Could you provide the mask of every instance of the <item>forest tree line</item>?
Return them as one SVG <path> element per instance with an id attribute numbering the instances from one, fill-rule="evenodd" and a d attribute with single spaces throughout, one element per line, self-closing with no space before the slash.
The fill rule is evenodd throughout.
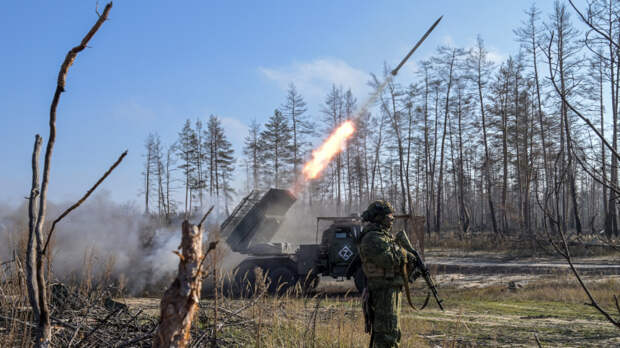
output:
<path id="1" fill-rule="evenodd" d="M 429 233 L 449 228 L 465 233 L 478 230 L 491 231 L 499 235 L 519 234 L 527 236 L 544 229 L 574 230 L 578 234 L 604 231 L 609 236 L 618 236 L 618 96 L 620 84 L 620 2 L 608 0 L 595 0 L 587 2 L 587 12 L 578 13 L 567 3 L 556 1 L 551 13 L 543 14 L 534 5 L 525 11 L 521 25 L 512 32 L 521 49 L 503 61 L 492 61 L 481 37 L 472 48 L 439 47 L 431 58 L 419 62 L 416 79 L 405 83 L 389 79 L 372 112 L 358 113 L 358 100 L 349 89 L 334 85 L 327 92 L 318 115 L 310 115 L 303 97 L 291 83 L 283 101 L 264 124 L 253 121 L 249 126 L 242 154 L 235 154 L 217 116 L 210 116 L 204 128 L 201 122 L 187 120 L 174 145 L 164 149 L 157 135 L 147 136 L 144 173 L 146 211 L 166 217 L 180 208 L 171 198 L 171 189 L 183 187 L 185 212 L 201 205 L 206 199 L 218 201 L 227 212 L 233 204 L 233 193 L 244 194 L 253 189 L 289 188 L 297 181 L 305 162 L 310 158 L 312 148 L 347 119 L 354 119 L 356 131 L 343 151 L 336 156 L 320 178 L 311 181 L 300 197 L 306 206 L 333 206 L 338 214 L 361 212 L 369 201 L 381 198 L 391 201 L 399 212 L 425 216 Z M 370 85 L 376 89 L 390 73 L 386 65 L 381 76 L 371 75 Z M 233 174 L 245 176 L 242 187 L 232 188 Z"/>

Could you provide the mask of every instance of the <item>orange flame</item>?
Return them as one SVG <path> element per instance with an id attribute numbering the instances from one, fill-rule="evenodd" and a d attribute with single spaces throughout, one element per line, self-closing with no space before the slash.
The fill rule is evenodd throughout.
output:
<path id="1" fill-rule="evenodd" d="M 349 120 L 338 127 L 317 150 L 313 151 L 313 158 L 305 164 L 302 171 L 306 179 L 314 179 L 323 171 L 333 157 L 341 151 L 347 140 L 354 132 L 353 121 Z"/>

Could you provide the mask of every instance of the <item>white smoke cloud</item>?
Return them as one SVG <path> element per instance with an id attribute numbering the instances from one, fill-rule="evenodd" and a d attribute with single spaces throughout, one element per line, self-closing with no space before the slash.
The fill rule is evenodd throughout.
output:
<path id="1" fill-rule="evenodd" d="M 369 90 L 367 83 L 370 77 L 368 73 L 353 67 L 341 59 L 333 58 L 320 58 L 309 62 L 296 62 L 287 66 L 274 68 L 260 67 L 259 70 L 265 77 L 276 82 L 282 90 L 287 90 L 290 83 L 294 83 L 300 93 L 309 100 L 322 100 L 326 92 L 329 91 L 332 85 L 341 86 L 346 89 L 350 88 L 354 94 L 359 97 L 367 94 Z"/>
<path id="2" fill-rule="evenodd" d="M 51 248 L 53 277 L 60 280 L 81 279 L 92 266 L 93 279 L 100 277 L 107 267 L 113 279 L 126 278 L 128 291 L 138 293 L 146 289 L 153 291 L 161 291 L 155 285 L 165 286 L 178 265 L 178 257 L 171 252 L 179 247 L 181 236 L 181 222 L 173 223 L 169 228 L 158 226 L 158 223 L 144 216 L 138 208 L 131 204 L 119 204 L 111 200 L 109 193 L 103 192 L 92 197 L 57 224 Z M 19 208 L 0 207 L 0 261 L 11 260 L 14 249 L 21 252 L 27 238 L 28 228 L 27 204 L 23 203 Z M 49 223 L 72 203 L 53 204 L 48 203 L 47 223 Z"/>

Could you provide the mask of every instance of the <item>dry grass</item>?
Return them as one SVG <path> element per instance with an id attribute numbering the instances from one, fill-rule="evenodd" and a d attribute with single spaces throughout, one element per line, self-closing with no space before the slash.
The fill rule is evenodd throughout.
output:
<path id="1" fill-rule="evenodd" d="M 585 297 L 572 278 L 565 276 L 556 277 L 535 281 L 514 289 L 501 285 L 468 289 L 444 287 L 439 290 L 445 301 L 446 312 L 440 312 L 432 302 L 426 310 L 417 312 L 407 308 L 404 300 L 402 308 L 402 347 L 524 346 L 535 345 L 534 336 L 536 332 L 545 346 L 612 346 L 620 343 L 616 329 L 602 319 L 598 313 L 584 304 Z M 214 326 L 217 331 L 217 345 L 227 347 L 366 347 L 369 338 L 363 331 L 363 321 L 358 294 L 345 292 L 300 296 L 301 288 L 292 289 L 281 296 L 269 296 L 264 293 L 265 284 L 260 284 L 246 298 L 218 297 L 218 321 L 214 323 L 214 298 L 202 300 L 191 337 L 198 346 L 211 346 Z M 0 339 L 5 347 L 31 347 L 31 333 L 30 314 L 20 273 L 14 274 L 5 265 L 0 286 Z M 141 320 L 157 321 L 159 298 L 118 298 L 127 304 L 131 315 L 141 312 Z M 589 282 L 593 294 L 609 309 L 613 309 L 612 296 L 620 293 L 620 280 L 616 278 Z M 416 283 L 414 302 L 422 303 L 424 295 L 420 283 Z M 72 333 L 71 329 L 55 326 L 55 334 Z M 94 301 L 101 289 L 91 285 L 91 297 Z M 149 338 L 132 346 L 150 346 Z M 226 293 L 226 287 L 220 281 L 218 293 Z"/>
<path id="2" fill-rule="evenodd" d="M 593 309 L 584 305 L 585 298 L 581 290 L 570 277 L 559 277 L 534 282 L 512 290 L 505 285 L 473 289 L 443 288 L 440 293 L 445 299 L 446 312 L 440 312 L 432 302 L 427 310 L 416 312 L 402 305 L 402 347 L 422 347 L 433 346 L 450 347 L 473 346 L 535 346 L 534 336 L 536 332 L 546 346 L 608 346 L 620 343 L 616 329 L 608 323 Z M 301 297 L 292 292 L 279 297 L 263 297 L 246 315 L 246 319 L 253 323 L 250 329 L 224 326 L 220 335 L 222 344 L 262 347 L 366 347 L 369 336 L 363 333 L 363 322 L 358 295 L 342 293 L 336 294 L 322 294 L 311 297 Z M 591 283 L 591 290 L 608 308 L 612 309 L 611 295 L 620 293 L 620 282 L 617 277 Z M 226 303 L 239 307 L 251 300 L 227 299 Z M 413 301 L 422 303 L 424 293 L 420 287 Z M 209 308 L 213 300 L 204 300 L 202 307 Z"/>
<path id="3" fill-rule="evenodd" d="M 26 295 L 27 291 L 23 274 L 13 272 L 13 265 L 17 264 L 16 269 L 22 269 L 18 259 L 13 262 L 2 265 L 0 271 L 0 341 L 7 347 L 30 347 L 32 344 L 30 338 L 33 330 L 32 317 L 28 300 Z"/>
<path id="4" fill-rule="evenodd" d="M 544 346 L 576 347 L 581 346 L 620 346 L 620 338 L 616 329 L 585 303 L 585 295 L 572 276 L 565 272 L 525 282 L 520 287 L 509 288 L 506 283 L 499 282 L 474 288 L 466 288 L 441 284 L 440 294 L 445 301 L 446 312 L 440 312 L 432 301 L 424 311 L 413 311 L 402 302 L 402 347 L 535 346 L 534 333 L 538 335 Z M 217 279 L 217 292 L 212 289 L 206 290 L 192 329 L 192 340 L 195 347 L 208 347 L 213 343 L 225 347 L 367 347 L 369 337 L 364 332 L 359 294 L 343 288 L 304 296 L 300 287 L 292 288 L 281 296 L 267 296 L 265 276 L 258 274 L 256 283 L 243 289 L 243 296 L 231 296 L 232 289 L 224 284 L 232 275 L 223 273 Z M 0 341 L 3 347 L 32 347 L 32 333 L 31 314 L 27 298 L 22 266 L 17 259 L 0 267 Z M 105 272 L 93 272 L 93 252 L 85 252 L 83 274 L 75 276 L 71 283 L 76 292 L 91 303 L 84 307 L 95 308 L 104 296 L 115 295 L 117 301 L 125 303 L 129 308 L 127 316 L 134 317 L 134 327 L 151 327 L 159 314 L 159 298 L 124 298 L 122 281 L 114 281 L 111 272 L 114 260 L 108 260 L 103 267 Z M 620 277 L 597 277 L 591 275 L 585 278 L 591 291 L 604 307 L 614 312 L 613 295 L 620 295 Z M 55 323 L 54 328 L 56 343 L 60 346 L 74 335 L 76 343 L 86 334 Z M 76 311 L 72 322 L 88 320 L 93 328 L 108 312 L 97 314 Z M 102 328 L 95 339 L 85 346 L 101 346 L 104 337 L 113 337 L 117 331 Z M 416 284 L 414 303 L 422 303 L 425 293 L 419 280 Z M 127 346 L 140 347 L 151 346 L 150 337 Z M 128 341 L 120 337 L 108 340 L 109 346 Z M 122 331 L 125 336 L 137 337 L 143 333 Z M 441 243 L 459 245 L 456 239 L 446 239 Z M 59 309 L 53 308 L 52 316 L 59 316 Z M 210 262 L 221 263 L 218 256 Z M 117 287 L 110 289 L 108 285 L 115 282 Z"/>

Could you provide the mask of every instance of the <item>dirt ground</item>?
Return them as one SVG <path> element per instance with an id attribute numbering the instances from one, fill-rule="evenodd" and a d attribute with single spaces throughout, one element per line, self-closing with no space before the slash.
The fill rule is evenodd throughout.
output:
<path id="1" fill-rule="evenodd" d="M 427 261 L 436 272 L 435 279 L 446 310 L 442 312 L 432 300 L 425 310 L 413 311 L 403 298 L 402 307 L 402 319 L 403 347 L 536 347 L 536 336 L 543 347 L 620 347 L 620 332 L 608 322 L 592 307 L 584 304 L 587 300 L 581 289 L 561 260 L 540 258 L 510 259 L 494 253 L 462 255 L 443 252 L 428 254 Z M 323 278 L 315 296 L 311 298 L 286 298 L 286 300 L 270 299 L 272 306 L 278 306 L 291 318 L 298 318 L 301 327 L 306 326 L 307 311 L 318 311 L 317 335 L 325 346 L 342 347 L 364 347 L 367 343 L 367 335 L 363 335 L 363 326 L 359 297 L 352 281 Z M 620 295 L 620 263 L 616 255 L 602 258 L 584 258 L 576 260 L 584 274 L 583 278 L 602 305 L 614 314 L 613 295 Z M 159 299 L 130 298 L 121 300 L 134 309 L 140 309 L 154 316 L 158 314 Z M 422 281 L 418 280 L 413 286 L 414 303 L 420 305 L 424 300 L 426 291 Z M 349 330 L 328 334 L 336 322 L 334 318 L 350 318 Z M 265 324 L 289 328 L 290 324 L 279 319 L 266 319 Z M 441 265 L 467 265 L 467 267 L 441 269 Z M 344 345 L 339 338 L 347 334 L 352 338 Z M 247 300 L 227 299 L 241 306 Z M 203 300 L 203 306 L 208 307 L 212 300 Z M 335 308 L 342 312 L 334 315 Z M 235 330 L 231 335 L 241 334 Z"/>

